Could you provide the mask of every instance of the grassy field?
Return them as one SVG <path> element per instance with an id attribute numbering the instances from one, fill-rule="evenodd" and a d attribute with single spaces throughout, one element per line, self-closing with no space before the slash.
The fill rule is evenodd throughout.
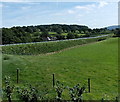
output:
<path id="1" fill-rule="evenodd" d="M 56 37 L 54 36 L 58 33 L 54 32 L 48 32 L 51 37 Z M 85 35 L 85 33 L 81 33 L 77 32 L 77 33 L 79 36 L 84 35 Z M 62 32 L 61 35 L 67 36 L 68 33 Z M 41 34 L 43 32 L 35 32 L 34 34 Z M 31 35 L 33 36 L 35 35 Z"/>
<path id="2" fill-rule="evenodd" d="M 118 43 L 118 38 L 111 38 L 100 42 L 83 45 L 79 45 L 72 48 L 70 48 L 54 53 L 45 54 L 33 55 L 11 55 L 3 54 L 3 79 L 5 75 L 11 77 L 13 83 L 16 84 L 16 69 L 19 68 L 20 70 L 20 81 L 19 85 L 22 86 L 26 84 L 26 83 L 30 84 L 39 88 L 40 90 L 45 91 L 45 89 L 49 89 L 49 94 L 44 97 L 48 98 L 55 98 L 55 94 L 52 88 L 52 74 L 55 73 L 55 78 L 61 82 L 66 86 L 68 86 L 67 85 L 71 87 L 79 83 L 84 84 L 87 86 L 87 79 L 90 78 L 91 80 L 91 93 L 84 93 L 83 98 L 87 100 L 100 100 L 101 98 L 110 99 L 110 100 L 117 96 L 118 88 L 118 48 L 117 41 Z M 63 96 L 64 99 L 69 99 L 69 96 L 67 95 L 68 91 L 64 91 Z"/>

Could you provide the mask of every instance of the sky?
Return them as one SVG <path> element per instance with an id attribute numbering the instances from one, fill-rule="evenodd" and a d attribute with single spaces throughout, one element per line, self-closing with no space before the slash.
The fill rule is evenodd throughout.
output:
<path id="1" fill-rule="evenodd" d="M 90 0 L 85 2 L 81 1 L 80 2 L 76 1 L 73 2 L 65 0 L 67 1 L 65 2 L 61 1 L 53 2 L 54 1 L 47 2 L 49 1 L 44 2 L 40 1 L 36 2 L 33 2 L 32 0 L 28 2 L 27 0 L 22 1 L 16 0 L 5 0 L 0 3 L 0 8 L 2 12 L 2 13 L 0 12 L 1 15 L 0 19 L 2 19 L 2 24 L 0 24 L 0 27 L 4 27 L 23 26 L 37 25 L 50 24 L 72 24 L 85 25 L 91 28 L 100 28 L 118 24 L 118 2 L 106 1 L 100 1 L 94 0 L 90 2 Z"/>

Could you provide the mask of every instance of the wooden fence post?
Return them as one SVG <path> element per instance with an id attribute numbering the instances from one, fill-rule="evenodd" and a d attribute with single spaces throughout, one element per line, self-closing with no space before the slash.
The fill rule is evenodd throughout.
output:
<path id="1" fill-rule="evenodd" d="M 91 89 L 90 91 L 90 78 L 88 78 L 88 91 L 90 94 Z"/>
<path id="2" fill-rule="evenodd" d="M 102 98 L 101 102 L 104 102 L 104 99 Z"/>
<path id="3" fill-rule="evenodd" d="M 118 97 L 116 97 L 115 102 L 119 102 Z"/>
<path id="4" fill-rule="evenodd" d="M 55 75 L 53 73 L 53 88 L 55 85 Z"/>
<path id="5" fill-rule="evenodd" d="M 19 68 L 17 68 L 17 85 L 19 82 Z"/>

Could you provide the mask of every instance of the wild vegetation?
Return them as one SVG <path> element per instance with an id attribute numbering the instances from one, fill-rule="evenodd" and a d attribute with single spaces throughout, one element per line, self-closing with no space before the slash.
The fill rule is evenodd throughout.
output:
<path id="1" fill-rule="evenodd" d="M 46 92 L 43 96 L 43 93 L 40 93 L 40 91 L 34 87 L 30 86 L 32 85 L 25 87 L 22 88 L 22 87 L 12 85 L 10 81 L 10 77 L 5 77 L 5 87 L 3 89 L 3 94 L 4 92 L 3 97 L 4 101 L 12 102 L 14 96 L 15 98 L 16 96 L 16 100 L 14 101 L 27 102 L 37 102 L 43 100 L 45 100 L 44 98 L 45 95 L 50 93 Z M 62 100 L 62 95 L 63 91 L 68 90 L 69 92 L 70 97 L 71 99 L 69 100 L 74 101 L 81 102 L 82 100 L 82 96 L 85 91 L 85 86 L 81 87 L 83 86 L 80 86 L 80 84 L 75 85 L 73 88 L 67 87 L 69 86 L 65 87 L 62 83 L 61 84 L 58 80 L 55 85 L 55 89 L 54 87 L 53 89 L 56 94 L 56 98 L 55 96 L 53 100 L 52 98 L 51 101 L 62 101 L 63 99 Z M 49 101 L 51 99 L 47 100 L 45 101 Z"/>

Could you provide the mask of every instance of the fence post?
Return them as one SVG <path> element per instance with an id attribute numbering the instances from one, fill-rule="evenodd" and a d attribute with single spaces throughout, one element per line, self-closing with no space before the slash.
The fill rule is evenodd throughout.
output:
<path id="1" fill-rule="evenodd" d="M 19 68 L 17 68 L 17 85 L 19 82 Z"/>
<path id="2" fill-rule="evenodd" d="M 88 78 L 88 91 L 90 94 L 90 78 Z"/>
<path id="3" fill-rule="evenodd" d="M 104 102 L 104 99 L 102 98 L 101 102 Z"/>
<path id="4" fill-rule="evenodd" d="M 55 75 L 53 73 L 53 88 L 55 85 Z"/>
<path id="5" fill-rule="evenodd" d="M 116 97 L 115 102 L 119 102 L 118 99 L 118 97 Z"/>

